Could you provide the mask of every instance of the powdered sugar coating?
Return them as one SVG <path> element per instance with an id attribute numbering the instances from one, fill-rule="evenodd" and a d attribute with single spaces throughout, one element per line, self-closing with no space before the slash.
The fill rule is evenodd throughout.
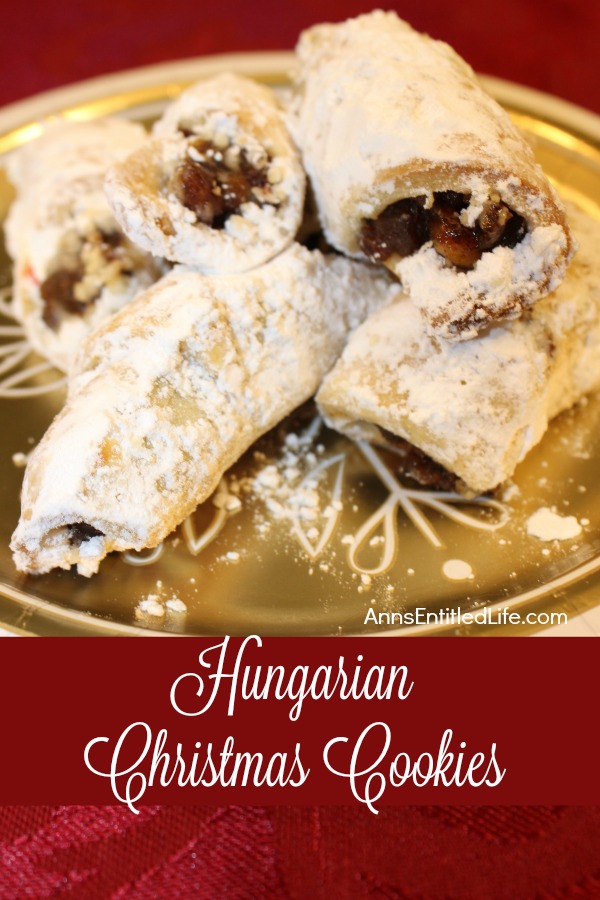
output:
<path id="1" fill-rule="evenodd" d="M 557 513 L 555 509 L 550 509 L 546 507 L 539 507 L 526 521 L 527 534 L 545 542 L 571 540 L 580 536 L 582 531 L 581 525 L 575 516 L 564 516 Z"/>
<path id="2" fill-rule="evenodd" d="M 396 263 L 393 268 L 413 303 L 420 309 L 429 333 L 451 340 L 467 340 L 477 336 L 478 332 L 494 320 L 516 318 L 543 294 L 558 287 L 564 276 L 565 233 L 561 226 L 553 224 L 535 227 L 513 249 L 500 246 L 484 254 L 471 271 L 458 271 L 446 265 L 443 258 L 428 243 L 413 254 Z"/>
<path id="3" fill-rule="evenodd" d="M 99 234 L 121 234 L 104 194 L 103 184 L 106 167 L 144 142 L 145 132 L 141 126 L 124 120 L 107 118 L 83 123 L 60 121 L 51 124 L 40 138 L 24 146 L 9 157 L 7 170 L 18 192 L 5 223 L 7 246 L 14 260 L 13 289 L 13 308 L 15 316 L 21 321 L 34 348 L 63 370 L 67 370 L 73 355 L 86 334 L 104 319 L 118 310 L 163 273 L 162 265 L 121 237 L 120 260 L 105 260 L 97 247 Z M 45 304 L 39 288 L 47 277 L 62 267 L 65 259 L 73 260 L 83 244 L 85 248 L 87 274 L 80 284 L 81 298 L 97 295 L 81 315 L 63 311 L 57 328 L 51 328 L 44 319 Z"/>
<path id="4" fill-rule="evenodd" d="M 342 258 L 328 258 L 295 245 L 272 262 L 245 275 L 205 277 L 193 270 L 177 268 L 99 329 L 84 343 L 71 379 L 68 401 L 30 458 L 23 486 L 21 519 L 12 543 L 17 568 L 35 573 L 77 564 L 81 574 L 93 574 L 108 551 L 154 547 L 215 489 L 224 471 L 259 437 L 315 392 L 321 379 L 339 355 L 349 331 L 389 297 L 389 280 L 375 275 L 371 269 Z M 75 546 L 69 542 L 69 523 L 84 522 L 103 533 Z"/>
<path id="5" fill-rule="evenodd" d="M 5 164 L 9 178 L 20 194 L 31 192 L 41 184 L 68 182 L 94 175 L 115 160 L 123 157 L 144 141 L 146 133 L 142 126 L 129 120 L 112 117 L 106 117 L 83 122 L 52 118 L 45 126 L 41 136 L 19 147 L 7 157 Z"/>
<path id="6" fill-rule="evenodd" d="M 207 274 L 241 272 L 268 261 L 292 242 L 300 224 L 304 202 L 305 178 L 298 152 L 291 139 L 275 94 L 267 87 L 233 74 L 224 74 L 195 85 L 183 93 L 165 112 L 161 120 L 155 125 L 152 139 L 123 162 L 113 167 L 107 176 L 106 191 L 112 207 L 127 234 L 141 246 L 172 261 L 192 265 Z M 243 150 L 251 163 L 266 167 L 273 202 L 261 204 L 252 201 L 243 203 L 238 212 L 230 216 L 221 230 L 198 221 L 194 212 L 183 205 L 169 185 L 176 168 L 193 150 L 189 145 L 199 138 L 224 148 Z"/>
<path id="7" fill-rule="evenodd" d="M 391 204 L 403 198 L 425 196 L 431 204 L 434 192 L 456 191 L 472 197 L 466 219 L 472 223 L 491 194 L 497 194 L 506 205 L 526 219 L 530 241 L 504 253 L 485 253 L 469 277 L 451 267 L 444 269 L 430 245 L 402 264 L 392 257 L 387 264 L 403 281 L 407 291 L 423 310 L 429 330 L 450 339 L 470 337 L 491 319 L 515 315 L 556 286 L 563 277 L 572 249 L 568 227 L 561 203 L 535 160 L 531 149 L 505 111 L 481 89 L 471 68 L 447 45 L 419 34 L 394 14 L 377 11 L 337 25 L 317 25 L 302 35 L 297 50 L 299 62 L 295 104 L 297 116 L 295 131 L 315 193 L 326 236 L 335 247 L 360 258 L 359 236 L 364 218 L 375 219 Z M 546 246 L 548 237 L 553 243 L 551 252 Z M 436 300 L 441 290 L 443 303 Z"/>
<path id="8" fill-rule="evenodd" d="M 409 441 L 461 479 L 470 492 L 480 493 L 494 488 L 511 476 L 517 464 L 542 437 L 550 419 L 600 385 L 600 268 L 597 255 L 600 223 L 573 207 L 568 210 L 580 248 L 564 282 L 551 294 L 537 304 L 529 317 L 495 327 L 472 341 L 452 344 L 429 335 L 415 306 L 401 295 L 393 305 L 377 312 L 355 332 L 339 362 L 324 381 L 317 398 L 327 422 L 350 436 L 386 443 L 380 427 Z"/>

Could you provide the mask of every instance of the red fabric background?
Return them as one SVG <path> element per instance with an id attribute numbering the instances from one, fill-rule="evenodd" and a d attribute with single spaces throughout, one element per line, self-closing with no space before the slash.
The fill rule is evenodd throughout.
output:
<path id="1" fill-rule="evenodd" d="M 363 809 L 147 808 L 136 818 L 122 807 L 0 808 L 0 896 L 5 899 L 26 897 L 213 898 L 388 898 L 398 900 L 533 898 L 600 898 L 600 810 L 593 808 L 404 808 L 383 810 L 377 819 Z M 121 0 L 116 4 L 101 0 L 38 0 L 3 5 L 0 105 L 77 80 L 155 62 L 226 51 L 292 48 L 299 30 L 317 20 L 337 20 L 371 8 L 354 0 L 297 0 L 292 5 L 270 0 L 257 4 L 223 0 L 213 4 L 174 0 Z M 600 30 L 600 5 L 594 0 L 505 0 L 500 4 L 430 0 L 422 4 L 388 3 L 415 26 L 451 43 L 477 70 L 535 87 L 600 112 L 597 47 Z"/>
<path id="2" fill-rule="evenodd" d="M 520 807 L 470 809 L 437 807 L 385 810 L 376 818 L 366 811 L 351 809 L 178 808 L 146 807 L 136 818 L 122 807 L 15 808 L 0 809 L 0 896 L 5 900 L 35 897 L 112 898 L 146 900 L 196 897 L 205 900 L 347 900 L 458 900 L 561 900 L 600 897 L 600 811 L 594 808 Z"/>
<path id="3" fill-rule="evenodd" d="M 185 0 L 122 0 L 108 4 L 105 0 L 32 0 L 26 3 L 4 3 L 1 17 L 3 37 L 0 59 L 0 105 L 49 88 L 96 75 L 167 60 L 227 51 L 293 48 L 299 30 L 318 20 L 339 20 L 374 7 L 364 0 L 298 0 L 294 2 L 223 0 L 212 4 Z M 474 0 L 450 3 L 445 0 L 428 0 L 424 3 L 397 0 L 381 6 L 393 8 L 416 27 L 451 43 L 477 70 L 538 88 L 600 112 L 600 98 L 597 56 L 600 31 L 600 5 L 594 0 L 504 0 L 490 5 Z"/>

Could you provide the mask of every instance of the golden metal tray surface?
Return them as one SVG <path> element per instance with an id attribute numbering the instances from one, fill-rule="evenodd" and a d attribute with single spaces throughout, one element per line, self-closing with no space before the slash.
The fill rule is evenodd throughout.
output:
<path id="1" fill-rule="evenodd" d="M 255 445 L 224 478 L 220 490 L 155 551 L 107 558 L 97 576 L 87 579 L 67 571 L 26 578 L 15 571 L 8 545 L 18 519 L 23 459 L 39 439 L 64 400 L 64 378 L 30 350 L 20 327 L 10 316 L 10 262 L 2 249 L 0 274 L 0 624 L 23 634 L 260 634 L 264 635 L 411 634 L 524 634 L 533 632 L 560 610 L 574 616 L 600 600 L 600 397 L 592 397 L 554 422 L 540 445 L 520 464 L 513 481 L 499 496 L 467 502 L 457 496 L 426 491 L 400 478 L 393 454 L 352 443 L 323 427 L 309 405 Z M 232 70 L 284 86 L 292 57 L 281 53 L 212 57 L 135 70 L 48 93 L 0 111 L 0 157 L 39 134 L 43 122 L 54 115 L 83 120 L 113 113 L 149 122 L 187 84 L 220 71 Z M 488 89 L 503 103 L 534 143 L 538 159 L 562 193 L 595 217 L 600 217 L 600 118 L 561 101 L 496 79 L 485 79 Z M 572 540 L 542 541 L 528 533 L 527 518 L 543 506 L 578 519 L 583 532 Z M 13 193 L 4 175 L 0 173 L 0 215 L 5 216 Z M 459 623 L 458 610 L 477 614 L 478 622 Z M 506 621 L 508 612 L 519 613 L 520 623 Z"/>

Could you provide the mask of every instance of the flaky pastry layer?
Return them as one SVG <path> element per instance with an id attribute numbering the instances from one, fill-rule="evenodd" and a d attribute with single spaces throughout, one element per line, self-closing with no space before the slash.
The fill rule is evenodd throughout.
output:
<path id="1" fill-rule="evenodd" d="M 600 240 L 600 222 L 569 206 L 570 219 L 580 247 L 564 282 L 522 319 L 497 326 L 472 341 L 452 344 L 429 335 L 415 306 L 405 296 L 373 315 L 354 334 L 339 361 L 324 381 L 316 399 L 328 424 L 351 437 L 393 447 L 394 434 L 414 445 L 462 481 L 466 492 L 478 494 L 492 489 L 509 479 L 518 463 L 542 437 L 551 419 L 600 385 L 600 266 L 597 250 Z"/>
<path id="2" fill-rule="evenodd" d="M 183 93 L 165 112 L 147 143 L 109 171 L 106 183 L 107 195 L 117 218 L 131 239 L 153 253 L 179 263 L 191 265 L 208 274 L 239 273 L 266 262 L 291 244 L 300 224 L 304 202 L 305 178 L 298 152 L 288 132 L 278 100 L 269 88 L 237 75 L 225 74 L 197 84 Z M 221 223 L 211 222 L 202 202 L 197 202 L 198 186 L 189 187 L 190 199 L 180 196 L 177 189 L 178 172 L 186 160 L 191 167 L 193 181 L 193 163 L 203 160 L 204 144 L 210 148 L 209 162 L 229 161 L 233 171 L 239 171 L 241 159 L 264 177 L 264 182 Z M 217 185 L 214 192 L 221 196 L 223 189 Z"/>
<path id="3" fill-rule="evenodd" d="M 377 11 L 337 25 L 318 25 L 303 33 L 297 47 L 296 134 L 315 193 L 327 240 L 340 251 L 362 258 L 361 236 L 365 221 L 373 222 L 396 202 L 415 198 L 430 208 L 438 195 L 453 192 L 468 198 L 460 221 L 471 228 L 489 203 L 501 203 L 524 220 L 527 232 L 515 245 L 486 250 L 468 272 L 446 261 L 428 239 L 408 256 L 392 254 L 384 263 L 400 278 L 407 293 L 422 312 L 428 331 L 450 340 L 467 340 L 495 320 L 515 317 L 561 283 L 573 249 L 567 220 L 560 200 L 535 161 L 531 148 L 503 109 L 482 90 L 471 68 L 447 45 L 416 32 L 393 13 Z"/>
<path id="4" fill-rule="evenodd" d="M 114 218 L 105 196 L 103 186 L 106 169 L 111 163 L 130 152 L 145 140 L 143 127 L 124 120 L 107 118 L 86 122 L 60 121 L 50 125 L 41 137 L 22 147 L 9 158 L 8 173 L 18 192 L 5 224 L 8 250 L 13 258 L 13 312 L 22 324 L 33 347 L 61 369 L 67 370 L 74 354 L 85 335 L 107 317 L 117 311 L 162 274 L 163 266 L 128 241 Z"/>
<path id="5" fill-rule="evenodd" d="M 109 551 L 155 547 L 216 487 L 223 473 L 255 440 L 314 394 L 321 380 L 340 353 L 349 332 L 372 311 L 389 299 L 390 282 L 362 264 L 293 246 L 269 264 L 242 275 L 207 277 L 188 269 L 177 268 L 106 323 L 85 342 L 74 367 L 67 403 L 29 459 L 23 485 L 21 518 L 11 544 L 17 569 L 36 574 L 77 564 L 80 574 L 91 575 Z"/>

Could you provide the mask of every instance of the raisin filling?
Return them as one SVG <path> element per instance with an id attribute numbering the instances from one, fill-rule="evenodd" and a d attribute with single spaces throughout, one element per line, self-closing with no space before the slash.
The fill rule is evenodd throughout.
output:
<path id="1" fill-rule="evenodd" d="M 245 149 L 231 147 L 220 149 L 206 140 L 196 139 L 189 142 L 186 158 L 177 167 L 171 180 L 171 187 L 180 203 L 194 213 L 198 222 L 221 230 L 230 216 L 240 212 L 240 208 L 244 203 L 253 202 L 261 206 L 268 204 L 274 206 L 279 205 L 269 182 L 267 165 L 260 167 L 251 164 Z"/>
<path id="2" fill-rule="evenodd" d="M 85 304 L 75 299 L 75 287 L 82 277 L 82 272 L 78 269 L 73 270 L 65 268 L 61 268 L 50 274 L 40 286 L 40 292 L 44 303 L 43 320 L 51 329 L 56 329 L 60 323 L 62 310 L 74 314 L 81 315 L 85 308 Z"/>
<path id="3" fill-rule="evenodd" d="M 448 263 L 464 270 L 472 269 L 483 253 L 499 246 L 514 247 L 525 236 L 527 229 L 526 221 L 496 197 L 487 200 L 473 227 L 462 224 L 461 214 L 469 205 L 470 195 L 451 191 L 435 193 L 432 205 L 426 209 L 424 196 L 400 200 L 386 208 L 377 219 L 364 219 L 359 240 L 361 249 L 372 261 L 383 263 L 393 255 L 403 258 L 412 254 L 427 241 L 431 241 L 434 248 Z"/>
<path id="4" fill-rule="evenodd" d="M 78 547 L 83 543 L 96 536 L 104 536 L 104 533 L 88 523 L 82 522 L 68 524 L 69 532 L 69 542 L 71 546 Z"/>
<path id="5" fill-rule="evenodd" d="M 380 427 L 380 432 L 386 443 L 394 449 L 402 459 L 402 470 L 405 475 L 415 481 L 420 485 L 442 491 L 455 491 L 460 482 L 459 478 L 414 445 L 402 438 Z"/>
<path id="6" fill-rule="evenodd" d="M 65 314 L 70 314 L 83 316 L 88 307 L 96 301 L 101 294 L 104 284 L 120 275 L 129 276 L 133 271 L 133 262 L 129 259 L 124 243 L 123 235 L 117 231 L 104 231 L 97 229 L 84 239 L 77 238 L 74 247 L 72 239 L 69 247 L 61 251 L 59 264 L 40 285 L 40 293 L 44 304 L 42 316 L 44 323 L 53 330 L 57 330 Z"/>

